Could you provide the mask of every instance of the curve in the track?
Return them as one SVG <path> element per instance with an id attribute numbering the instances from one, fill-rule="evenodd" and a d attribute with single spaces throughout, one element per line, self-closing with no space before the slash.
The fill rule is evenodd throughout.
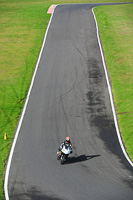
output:
<path id="1" fill-rule="evenodd" d="M 111 200 L 130 200 L 133 198 L 132 181 L 132 169 L 124 156 L 118 141 L 111 108 L 108 90 L 96 33 L 96 27 L 91 8 L 95 5 L 83 4 L 77 5 L 61 5 L 56 7 L 53 17 L 39 64 L 36 76 L 20 131 L 15 148 L 12 160 L 9 177 L 8 188 L 10 200 L 46 200 L 58 199 L 75 200 L 104 200 L 102 199 Z M 68 134 L 73 144 L 73 153 L 68 159 L 65 165 L 61 166 L 56 159 L 56 151 L 59 145 Z"/>

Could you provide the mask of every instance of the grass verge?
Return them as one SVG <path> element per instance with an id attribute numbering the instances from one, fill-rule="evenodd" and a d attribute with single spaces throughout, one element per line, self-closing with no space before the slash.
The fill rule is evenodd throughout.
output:
<path id="1" fill-rule="evenodd" d="M 3 199 L 3 185 L 4 167 L 9 151 L 16 127 L 26 96 L 32 75 L 34 68 L 41 46 L 44 33 L 49 20 L 50 15 L 46 15 L 47 10 L 50 4 L 49 3 L 45 4 L 38 2 L 28 2 L 20 1 L 22 2 L 15 1 L 13 2 L 8 1 L 1 3 L 0 1 L 0 14 L 1 22 L 0 43 L 0 106 L 0 199 Z M 4 140 L 4 135 L 6 131 L 8 140 Z"/>
<path id="2" fill-rule="evenodd" d="M 133 54 L 133 20 L 132 22 L 133 16 L 133 4 L 131 5 L 124 5 L 114 6 L 98 7 L 94 9 L 96 16 L 100 32 L 100 36 L 101 38 L 105 56 L 106 64 L 109 74 L 112 85 L 112 88 L 117 116 L 122 139 L 125 146 L 126 150 L 130 157 L 133 162 L 133 145 L 132 147 L 133 141 L 133 64 L 132 66 L 133 60 L 132 56 Z"/>
<path id="3" fill-rule="evenodd" d="M 0 97 L 0 199 L 4 199 L 3 187 L 3 183 L 4 169 L 7 158 L 16 127 L 19 119 L 29 86 L 34 68 L 41 46 L 43 37 L 50 17 L 47 13 L 47 9 L 51 4 L 66 3 L 88 3 L 88 0 L 59 0 L 61 1 L 54 0 L 50 2 L 47 0 L 5 0 L 0 0 L 0 18 L 1 20 L 0 25 L 1 29 L 0 34 Z M 131 109 L 129 103 L 131 101 L 126 98 L 125 110 L 120 110 L 116 113 L 128 112 L 125 114 L 119 114 L 121 118 L 119 121 L 124 120 L 125 115 L 130 118 L 133 113 L 129 113 Z M 115 93 L 113 86 L 113 91 L 117 98 L 118 104 L 117 108 L 119 108 L 120 100 L 126 97 L 117 94 L 117 90 Z M 104 11 L 100 10 L 103 8 L 99 8 L 99 10 L 95 10 L 99 20 L 104 20 L 99 18 L 100 13 L 103 12 L 102 16 L 105 16 Z M 109 2 L 116 2 L 116 0 L 101 0 L 100 3 Z M 108 20 L 109 15 L 104 18 L 105 24 L 111 23 Z M 117 0 L 117 2 L 132 2 L 132 0 Z M 128 139 L 124 140 L 130 147 L 130 136 Z M 99 0 L 89 0 L 89 3 L 94 3 L 99 2 Z M 126 26 L 127 33 L 131 31 L 130 26 Z M 130 123 L 126 123 L 126 133 L 129 128 Z M 6 131 L 8 140 L 4 140 L 4 135 Z M 119 43 L 117 47 L 117 54 L 120 53 Z M 130 86 L 129 82 L 125 90 L 129 90 Z M 123 126 L 125 125 L 121 124 L 122 133 L 124 133 Z M 114 13 L 113 17 L 117 16 L 117 12 Z M 123 69 L 126 63 L 127 68 L 128 67 L 127 62 L 123 65 Z M 107 43 L 103 39 L 102 37 L 103 43 Z M 128 10 L 125 15 L 128 16 Z M 110 73 L 110 76 L 113 77 L 113 74 Z M 104 50 L 108 52 L 108 48 Z M 111 67 L 113 65 L 106 64 Z M 119 17 L 118 23 L 121 19 Z M 108 57 L 112 60 L 111 56 Z M 107 55 L 105 59 L 108 59 Z M 125 31 L 123 34 L 126 35 Z M 108 12 L 110 10 L 108 7 Z M 129 24 L 132 22 L 130 20 Z M 130 9 L 128 6 L 127 9 Z M 123 62 L 127 61 L 125 60 Z"/>

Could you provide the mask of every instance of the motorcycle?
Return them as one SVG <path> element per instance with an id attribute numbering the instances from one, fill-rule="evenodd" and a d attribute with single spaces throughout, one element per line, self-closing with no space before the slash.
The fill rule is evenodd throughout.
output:
<path id="1" fill-rule="evenodd" d="M 61 151 L 57 151 L 57 160 L 60 160 L 60 163 L 63 164 L 64 164 L 64 163 L 66 160 L 68 156 L 68 155 L 72 153 L 72 148 L 68 145 L 64 145 Z"/>

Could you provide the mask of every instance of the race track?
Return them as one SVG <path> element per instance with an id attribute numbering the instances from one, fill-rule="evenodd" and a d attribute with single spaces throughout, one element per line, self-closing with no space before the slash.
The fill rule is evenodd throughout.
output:
<path id="1" fill-rule="evenodd" d="M 60 5 L 56 7 L 49 29 L 45 45 L 42 54 L 30 97 L 15 148 L 10 169 L 8 184 L 9 200 L 129 200 L 133 199 L 133 186 L 132 169 L 126 160 L 122 152 L 116 133 L 106 80 L 100 51 L 96 33 L 96 26 L 92 12 L 93 4 L 81 4 L 77 5 Z M 59 145 L 65 138 L 65 136 L 70 136 L 73 146 L 73 152 L 66 163 L 62 166 L 56 159 L 56 152 Z"/>

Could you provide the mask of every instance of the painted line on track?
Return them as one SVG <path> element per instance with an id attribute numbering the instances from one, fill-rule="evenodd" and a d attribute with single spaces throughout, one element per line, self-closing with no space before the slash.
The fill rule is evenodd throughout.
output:
<path id="1" fill-rule="evenodd" d="M 48 10 L 47 13 L 48 14 L 52 14 L 54 10 L 54 8 L 57 6 L 55 5 L 51 5 Z"/>
<path id="2" fill-rule="evenodd" d="M 114 120 L 116 130 L 119 142 L 122 150 L 127 160 L 133 168 L 133 164 L 125 150 L 124 145 L 123 145 L 119 130 L 117 121 L 117 117 L 116 115 L 114 103 L 113 98 L 111 87 L 109 81 L 109 79 L 106 66 L 105 63 L 104 56 L 100 40 L 98 26 L 96 18 L 93 10 L 96 7 L 92 8 L 92 12 L 94 17 L 97 31 L 97 37 L 98 41 L 101 54 L 103 65 L 105 73 L 106 80 L 107 82 L 108 88 L 110 99 L 112 109 Z"/>
<path id="3" fill-rule="evenodd" d="M 43 50 L 46 40 L 49 28 L 54 14 L 54 9 L 55 11 L 56 5 L 54 8 L 48 24 L 45 34 L 42 45 L 39 55 L 35 68 L 32 78 L 28 93 L 26 99 L 23 109 L 19 122 L 17 128 L 13 142 L 11 148 L 7 164 L 5 173 L 4 186 L 5 196 L 5 200 L 9 200 L 8 187 L 8 183 L 9 173 L 11 165 L 11 163 L 15 147 L 19 133 L 24 117 L 28 103 L 31 92 L 34 82 L 35 78 L 38 68 L 40 60 Z"/>

